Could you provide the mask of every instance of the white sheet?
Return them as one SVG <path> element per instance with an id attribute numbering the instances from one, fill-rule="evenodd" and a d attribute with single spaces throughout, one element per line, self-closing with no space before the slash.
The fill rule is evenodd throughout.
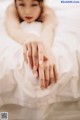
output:
<path id="1" fill-rule="evenodd" d="M 79 88 L 80 80 L 79 76 L 80 62 L 80 43 L 79 38 L 80 38 L 79 34 L 80 30 L 78 26 L 80 25 L 79 19 L 78 19 L 74 16 L 77 14 L 77 10 L 75 10 L 76 14 L 73 15 L 73 18 L 77 19 L 77 24 L 74 24 L 75 20 L 72 22 L 71 23 L 72 20 L 71 15 L 65 22 L 65 16 L 64 19 L 59 19 L 64 17 L 60 16 L 63 15 L 61 10 L 61 13 L 58 20 L 58 25 L 56 31 L 55 42 L 53 45 L 52 50 L 54 53 L 56 58 L 56 62 L 59 72 L 59 80 L 57 84 L 51 86 L 46 90 L 40 90 L 38 83 L 36 83 L 36 80 L 32 74 L 31 70 L 26 65 L 23 60 L 23 55 L 22 53 L 23 51 L 21 46 L 10 39 L 8 35 L 7 35 L 3 25 L 3 20 L 0 20 L 0 47 L 1 45 L 0 50 L 0 106 L 7 104 L 16 104 L 24 106 L 30 106 L 32 107 L 36 105 L 39 106 L 45 104 L 45 105 L 51 103 L 67 101 L 72 101 L 79 100 L 80 96 L 80 86 Z M 35 24 L 35 32 L 36 30 L 37 24 L 36 26 Z M 32 29 L 34 24 L 34 22 L 32 25 Z M 67 23 L 67 24 L 64 23 L 68 22 Z M 73 29 L 72 27 L 73 25 Z"/>

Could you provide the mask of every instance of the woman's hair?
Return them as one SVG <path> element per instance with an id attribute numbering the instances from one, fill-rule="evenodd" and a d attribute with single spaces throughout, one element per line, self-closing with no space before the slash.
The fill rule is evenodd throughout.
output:
<path id="1" fill-rule="evenodd" d="M 45 0 L 36 0 L 39 2 L 43 2 Z M 16 4 L 16 0 L 14 0 L 15 2 Z"/>
<path id="2" fill-rule="evenodd" d="M 40 3 L 41 9 L 41 13 L 38 19 L 39 19 L 42 13 L 44 8 L 44 4 L 41 4 L 45 1 L 43 0 L 36 0 Z M 14 0 L 14 2 L 17 12 L 18 13 L 18 10 L 16 4 L 16 0 Z M 20 17 L 19 14 L 18 15 L 21 23 L 23 21 Z"/>
<path id="3" fill-rule="evenodd" d="M 38 0 L 36 1 L 42 2 L 45 0 Z"/>

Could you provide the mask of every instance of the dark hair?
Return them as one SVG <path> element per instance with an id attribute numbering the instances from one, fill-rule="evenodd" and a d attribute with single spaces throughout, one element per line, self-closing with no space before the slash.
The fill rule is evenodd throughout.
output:
<path id="1" fill-rule="evenodd" d="M 36 0 L 39 2 L 43 2 L 45 0 Z M 16 3 L 16 0 L 15 1 Z"/>
<path id="2" fill-rule="evenodd" d="M 38 0 L 36 1 L 43 2 L 43 0 L 42 0 Z"/>

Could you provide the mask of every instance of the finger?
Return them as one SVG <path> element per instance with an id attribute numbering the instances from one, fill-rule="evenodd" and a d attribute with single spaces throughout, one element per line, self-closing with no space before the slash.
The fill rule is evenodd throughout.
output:
<path id="1" fill-rule="evenodd" d="M 45 84 L 44 71 L 44 67 L 45 66 L 41 65 L 39 67 L 39 75 L 40 85 L 41 89 L 44 89 L 45 88 Z"/>
<path id="2" fill-rule="evenodd" d="M 28 62 L 30 67 L 32 68 L 33 66 L 32 55 L 32 51 L 31 44 L 29 43 L 27 44 L 28 52 L 28 59 L 29 57 Z"/>
<path id="3" fill-rule="evenodd" d="M 54 74 L 53 65 L 52 63 L 50 66 L 50 84 L 54 83 L 55 82 L 54 78 Z"/>
<path id="4" fill-rule="evenodd" d="M 27 54 L 28 50 L 27 52 L 27 46 L 25 44 L 23 47 L 23 51 L 24 61 L 28 64 Z"/>
<path id="5" fill-rule="evenodd" d="M 58 76 L 58 71 L 56 65 L 54 64 L 53 68 L 54 72 L 54 76 L 55 82 L 57 81 L 59 77 Z"/>
<path id="6" fill-rule="evenodd" d="M 44 68 L 43 55 L 44 54 L 43 51 L 44 51 L 42 46 L 40 42 L 38 45 L 38 53 L 39 65 L 39 75 L 40 85 L 43 90 L 45 87 L 45 81 L 44 72 Z"/>
<path id="7" fill-rule="evenodd" d="M 38 70 L 34 73 L 33 73 L 36 79 L 39 80 L 39 69 L 36 69 Z"/>
<path id="8" fill-rule="evenodd" d="M 47 61 L 45 65 L 45 71 L 44 69 L 45 75 L 45 88 L 47 88 L 49 84 L 49 63 Z"/>
<path id="9" fill-rule="evenodd" d="M 43 48 L 41 44 L 39 42 L 38 47 L 38 53 L 39 65 L 41 65 L 44 60 L 44 55 L 43 57 L 44 52 L 43 54 Z"/>
<path id="10" fill-rule="evenodd" d="M 32 54 L 33 66 L 33 70 L 36 71 L 38 67 L 38 50 L 37 43 L 33 42 L 35 43 L 32 43 Z"/>
<path id="11" fill-rule="evenodd" d="M 33 71 L 34 76 L 37 80 L 38 78 L 38 71 L 36 70 L 37 71 Z"/>

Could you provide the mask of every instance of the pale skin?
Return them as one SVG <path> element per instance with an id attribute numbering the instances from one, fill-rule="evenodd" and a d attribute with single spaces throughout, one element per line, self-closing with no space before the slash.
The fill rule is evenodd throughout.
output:
<path id="1" fill-rule="evenodd" d="M 30 65 L 32 69 L 34 74 L 38 74 L 35 76 L 39 79 L 41 88 L 46 88 L 51 84 L 57 81 L 58 77 L 58 75 L 55 63 L 54 58 L 52 58 L 53 54 L 51 53 L 50 48 L 52 43 L 53 35 L 55 28 L 56 22 L 55 15 L 51 9 L 45 6 L 43 10 L 42 15 L 41 12 L 41 8 L 39 2 L 36 0 L 16 0 L 16 7 L 15 6 L 14 4 L 10 5 L 7 10 L 6 15 L 6 19 L 5 23 L 7 30 L 8 34 L 15 40 L 21 44 L 23 45 L 24 51 L 24 59 L 26 63 Z M 19 15 L 20 17 L 20 18 L 29 23 L 33 22 L 34 21 L 39 18 L 38 22 L 41 19 L 43 26 L 42 32 L 40 38 L 35 35 L 27 33 L 20 28 L 20 24 Z M 27 52 L 28 54 L 28 58 L 26 56 Z M 44 2 L 40 3 L 43 4 L 43 3 Z M 18 10 L 18 14 L 17 12 Z M 40 17 L 40 13 L 41 15 Z M 29 58 L 29 60 L 27 59 Z M 17 10 L 16 8 L 17 7 Z"/>
<path id="2" fill-rule="evenodd" d="M 53 83 L 57 83 L 56 82 L 58 79 L 58 74 L 54 59 L 53 54 L 52 55 L 50 50 L 49 53 L 50 51 L 50 55 L 46 55 L 45 49 L 42 43 L 40 42 L 33 42 L 28 44 L 29 52 L 28 57 L 29 55 L 29 60 L 31 61 L 31 65 L 33 61 L 34 65 L 34 69 L 33 67 L 34 71 L 33 71 L 35 74 L 37 67 L 38 69 L 38 74 L 39 74 L 38 78 L 40 81 L 40 85 L 42 89 L 46 88 Z M 25 49 L 24 52 L 24 59 L 27 63 L 26 53 L 25 55 L 26 51 L 25 53 L 26 49 L 26 45 L 24 48 Z M 42 61 L 45 61 L 43 62 L 42 63 L 41 65 L 41 60 Z M 46 56 L 48 59 L 49 60 L 46 60 Z M 36 50 L 38 47 L 38 51 Z M 31 53 L 31 49 L 33 49 L 32 51 Z"/>

